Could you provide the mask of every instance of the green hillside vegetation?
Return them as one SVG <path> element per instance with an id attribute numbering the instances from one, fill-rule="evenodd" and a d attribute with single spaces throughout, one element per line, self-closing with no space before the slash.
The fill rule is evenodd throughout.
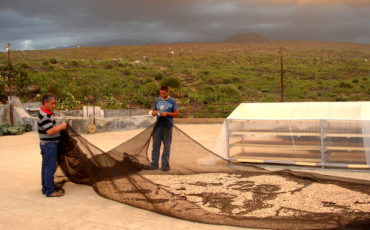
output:
<path id="1" fill-rule="evenodd" d="M 110 47 L 85 47 L 66 49 L 23 51 L 11 51 L 13 80 L 15 86 L 14 93 L 24 101 L 40 101 L 41 95 L 46 92 L 52 92 L 59 97 L 59 109 L 78 109 L 87 104 L 93 104 L 106 108 L 124 108 L 133 107 L 150 108 L 157 95 L 159 86 L 166 83 L 171 87 L 172 95 L 177 99 L 184 116 L 209 117 L 225 117 L 241 102 L 280 102 L 280 69 L 279 48 L 284 47 L 285 91 L 285 101 L 293 102 L 308 101 L 361 101 L 370 100 L 370 44 L 285 41 L 283 42 L 233 43 L 183 43 L 156 45 Z M 0 101 L 6 103 L 8 78 L 7 53 L 2 51 L 0 58 L 1 84 Z"/>

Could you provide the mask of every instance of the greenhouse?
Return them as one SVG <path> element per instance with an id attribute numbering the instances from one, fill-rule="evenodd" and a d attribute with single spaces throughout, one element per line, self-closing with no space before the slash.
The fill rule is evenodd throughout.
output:
<path id="1" fill-rule="evenodd" d="M 222 148 L 223 156 L 228 159 L 242 162 L 287 164 L 311 166 L 357 168 L 369 168 L 370 164 L 370 102 L 301 102 L 299 103 L 242 103 L 228 116 L 224 124 L 224 140 L 220 141 L 219 153 Z"/>

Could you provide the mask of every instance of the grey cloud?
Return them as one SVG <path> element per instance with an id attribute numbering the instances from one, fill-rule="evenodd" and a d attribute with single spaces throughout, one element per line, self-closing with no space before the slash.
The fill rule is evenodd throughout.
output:
<path id="1" fill-rule="evenodd" d="M 265 0 L 259 1 L 237 0 L 230 1 L 222 0 L 138 0 L 134 1 L 122 0 L 66 0 L 62 1 L 42 0 L 34 0 L 30 1 L 18 0 L 7 1 L 0 0 L 0 25 L 2 29 L 2 34 L 0 38 L 0 47 L 10 41 L 15 49 L 41 49 L 115 40 L 123 40 L 153 42 L 171 42 L 184 41 L 193 42 L 222 41 L 234 33 L 241 32 L 256 32 L 272 40 L 313 40 L 336 41 L 359 42 L 370 43 L 370 4 L 362 0 L 347 1 L 341 0 L 283 0 L 279 1 Z"/>

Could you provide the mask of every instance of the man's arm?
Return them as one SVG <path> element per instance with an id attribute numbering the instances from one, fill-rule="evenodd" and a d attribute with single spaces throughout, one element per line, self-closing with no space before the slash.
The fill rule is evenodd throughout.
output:
<path id="1" fill-rule="evenodd" d="M 67 125 L 66 122 L 61 123 L 60 125 L 52 127 L 52 128 L 46 131 L 46 132 L 48 135 L 52 135 L 56 134 L 61 131 L 66 129 Z"/>
<path id="2" fill-rule="evenodd" d="M 180 113 L 179 110 L 174 110 L 174 112 L 164 112 L 160 113 L 160 116 L 163 117 L 169 116 L 172 117 L 178 117 Z"/>

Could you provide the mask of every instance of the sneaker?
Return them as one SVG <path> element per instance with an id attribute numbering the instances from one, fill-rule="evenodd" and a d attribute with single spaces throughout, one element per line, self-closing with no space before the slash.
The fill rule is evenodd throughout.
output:
<path id="1" fill-rule="evenodd" d="M 151 165 L 148 166 L 143 169 L 146 170 L 157 170 L 158 168 L 158 167 Z"/>
<path id="2" fill-rule="evenodd" d="M 64 195 L 64 194 L 57 191 L 55 191 L 49 195 L 46 196 L 48 197 L 60 197 Z"/>
<path id="3" fill-rule="evenodd" d="M 169 171 L 170 169 L 170 167 L 168 166 L 160 169 L 162 170 L 160 171 Z"/>

